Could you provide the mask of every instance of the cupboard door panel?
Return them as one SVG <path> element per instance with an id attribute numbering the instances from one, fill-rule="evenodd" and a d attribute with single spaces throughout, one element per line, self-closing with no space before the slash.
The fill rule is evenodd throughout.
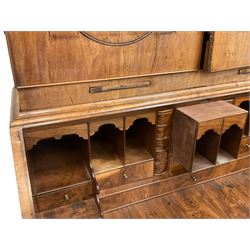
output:
<path id="1" fill-rule="evenodd" d="M 171 72 L 193 71 L 199 69 L 202 49 L 203 37 L 203 32 L 6 32 L 16 86 L 24 86 L 76 81 L 84 81 L 147 75 L 161 74 Z"/>
<path id="2" fill-rule="evenodd" d="M 217 71 L 231 69 L 236 68 L 245 67 L 250 65 L 250 32 L 212 32 L 210 39 L 211 44 L 209 52 L 208 61 L 208 71 Z"/>

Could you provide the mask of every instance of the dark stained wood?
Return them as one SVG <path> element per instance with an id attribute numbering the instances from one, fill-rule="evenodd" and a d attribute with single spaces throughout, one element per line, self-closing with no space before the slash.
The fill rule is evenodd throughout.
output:
<path id="1" fill-rule="evenodd" d="M 250 218 L 250 198 L 249 191 L 250 185 L 249 180 L 245 176 L 249 177 L 250 171 L 246 170 L 228 176 L 204 183 L 200 185 L 192 187 L 156 198 L 123 208 L 104 214 L 104 218 L 124 218 L 134 219 L 151 218 L 162 218 L 162 219 L 166 218 L 170 219 L 177 218 L 187 219 L 202 218 Z"/>

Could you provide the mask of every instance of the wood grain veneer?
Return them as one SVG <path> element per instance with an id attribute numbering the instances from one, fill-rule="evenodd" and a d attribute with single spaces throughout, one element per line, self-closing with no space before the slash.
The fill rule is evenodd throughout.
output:
<path id="1" fill-rule="evenodd" d="M 245 32 L 141 32 L 93 32 L 77 31 L 75 32 L 6 32 L 15 85 L 13 90 L 10 127 L 22 216 L 28 218 L 97 218 L 121 207 L 192 186 L 248 168 L 249 164 L 248 138 L 249 126 L 245 120 L 249 110 L 250 76 L 246 67 L 247 59 L 249 34 Z"/>

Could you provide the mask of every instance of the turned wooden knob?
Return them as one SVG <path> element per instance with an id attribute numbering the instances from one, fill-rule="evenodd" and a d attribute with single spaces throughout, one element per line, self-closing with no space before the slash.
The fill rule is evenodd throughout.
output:
<path id="1" fill-rule="evenodd" d="M 197 178 L 195 176 L 191 176 L 191 177 L 193 181 L 197 181 Z"/>
<path id="2" fill-rule="evenodd" d="M 65 200 L 69 201 L 70 199 L 69 195 L 65 194 L 64 196 Z"/>
<path id="3" fill-rule="evenodd" d="M 128 177 L 126 173 L 124 173 L 123 176 L 125 179 L 128 179 Z"/>

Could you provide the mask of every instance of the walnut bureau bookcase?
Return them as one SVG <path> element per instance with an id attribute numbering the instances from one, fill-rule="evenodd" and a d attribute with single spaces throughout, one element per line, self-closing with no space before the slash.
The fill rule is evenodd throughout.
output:
<path id="1" fill-rule="evenodd" d="M 10 130 L 22 218 L 97 218 L 117 209 L 165 194 L 249 168 L 249 123 L 250 57 L 250 32 L 80 32 L 5 32 L 7 41 L 15 86 L 13 89 Z"/>

